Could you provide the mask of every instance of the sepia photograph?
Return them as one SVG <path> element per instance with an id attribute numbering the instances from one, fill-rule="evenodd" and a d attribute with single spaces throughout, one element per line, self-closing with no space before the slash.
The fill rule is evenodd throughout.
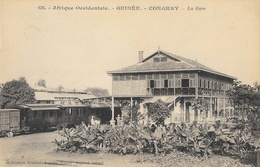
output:
<path id="1" fill-rule="evenodd" d="M 260 26 L 260 3 L 256 0 L 248 1 L 218 0 L 187 0 L 183 1 L 173 0 L 58 0 L 1 0 L 0 55 L 0 167 L 65 167 L 69 166 L 82 167 L 215 167 L 260 167 Z"/>

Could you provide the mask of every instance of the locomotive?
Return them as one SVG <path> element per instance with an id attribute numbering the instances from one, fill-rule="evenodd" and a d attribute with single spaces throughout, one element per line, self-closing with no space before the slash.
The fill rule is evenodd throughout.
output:
<path id="1" fill-rule="evenodd" d="M 91 118 L 99 119 L 101 124 L 108 124 L 111 119 L 112 115 L 110 107 L 93 107 L 86 105 L 66 105 L 44 104 L 25 104 L 23 105 L 19 105 L 11 109 L 0 109 L 0 136 L 5 136 L 8 132 L 12 131 L 14 133 L 19 133 L 21 134 L 33 132 L 42 131 L 56 130 L 58 128 L 67 127 L 65 126 L 80 124 L 83 120 L 87 125 L 91 123 Z M 115 116 L 121 113 L 120 107 L 115 107 Z"/>

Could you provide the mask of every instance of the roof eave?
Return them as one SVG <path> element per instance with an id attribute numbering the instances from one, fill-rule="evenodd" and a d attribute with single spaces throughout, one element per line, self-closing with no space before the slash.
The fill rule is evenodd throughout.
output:
<path id="1" fill-rule="evenodd" d="M 229 78 L 235 80 L 237 80 L 237 78 L 229 75 L 218 72 L 212 71 L 205 69 L 199 68 L 195 68 L 193 69 L 178 69 L 174 70 L 176 69 L 160 70 L 146 70 L 130 71 L 109 71 L 106 73 L 113 74 L 117 74 L 132 73 L 143 73 L 158 72 L 171 72 L 186 71 L 203 71 L 217 75 Z"/>
<path id="2" fill-rule="evenodd" d="M 157 72 L 162 72 L 177 71 L 195 71 L 199 69 L 175 69 L 177 70 L 172 69 L 168 69 L 166 70 L 143 70 L 129 71 L 110 71 L 107 73 L 111 74 L 115 74 L 130 73 L 138 73 L 142 72 L 142 73 Z"/>

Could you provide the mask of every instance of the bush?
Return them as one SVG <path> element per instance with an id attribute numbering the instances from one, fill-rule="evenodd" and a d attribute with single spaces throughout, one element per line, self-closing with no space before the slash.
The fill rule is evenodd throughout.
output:
<path id="1" fill-rule="evenodd" d="M 222 130 L 220 125 L 218 124 L 215 129 L 212 127 L 208 128 L 198 128 L 196 124 L 192 124 L 188 127 L 184 123 L 179 126 L 173 126 L 167 127 L 160 137 L 156 136 L 159 135 L 151 131 L 151 127 L 140 125 L 135 123 L 131 123 L 128 125 L 114 127 L 106 125 L 98 125 L 86 127 L 87 126 L 76 126 L 78 127 L 69 129 L 65 128 L 59 132 L 63 138 L 59 140 L 54 139 L 57 146 L 57 151 L 77 152 L 84 153 L 90 153 L 102 151 L 118 154 L 140 154 L 144 153 L 161 154 L 168 154 L 174 152 L 174 150 L 182 151 L 193 155 L 206 157 L 211 154 L 216 153 L 232 155 L 239 155 L 241 156 L 251 151 L 257 150 L 259 147 L 259 142 L 250 133 L 247 129 L 243 130 L 238 129 L 231 132 Z"/>

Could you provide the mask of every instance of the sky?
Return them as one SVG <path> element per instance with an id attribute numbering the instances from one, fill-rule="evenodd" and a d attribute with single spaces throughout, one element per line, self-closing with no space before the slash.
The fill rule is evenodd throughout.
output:
<path id="1" fill-rule="evenodd" d="M 260 82 L 260 29 L 259 24 L 260 16 L 257 1 L 187 1 L 131 0 L 82 0 L 64 1 L 60 0 L 50 1 L 40 1 L 26 0 L 22 2 L 17 0 L 2 0 L 1 20 L 1 49 L 0 84 L 24 76 L 32 86 L 40 79 L 45 79 L 48 87 L 56 88 L 60 85 L 68 89 L 84 89 L 88 87 L 96 87 L 107 88 L 111 93 L 112 79 L 106 72 L 115 70 L 138 63 L 138 51 L 144 51 L 145 58 L 159 49 L 184 57 L 195 60 L 211 68 L 235 77 L 244 83 L 252 85 L 256 81 Z M 106 6 L 111 10 L 103 11 L 75 10 L 76 6 Z M 149 10 L 149 6 L 178 6 L 178 10 L 165 11 L 161 10 Z M 116 6 L 133 6 L 139 6 L 144 10 L 116 10 Z M 74 11 L 52 10 L 53 6 L 59 6 L 74 7 Z M 37 6 L 45 6 L 48 10 L 39 10 Z M 207 8 L 204 10 L 194 10 L 196 7 Z M 190 6 L 193 10 L 187 10 Z"/>

